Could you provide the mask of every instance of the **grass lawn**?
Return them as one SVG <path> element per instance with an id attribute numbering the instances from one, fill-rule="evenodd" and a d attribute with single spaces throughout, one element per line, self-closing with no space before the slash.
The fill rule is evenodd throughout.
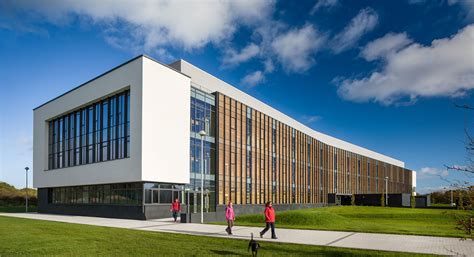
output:
<path id="1" fill-rule="evenodd" d="M 43 255 L 66 256 L 145 256 L 161 256 L 165 255 L 184 256 L 231 255 L 249 256 L 247 249 L 248 242 L 244 240 L 231 239 L 152 232 L 74 224 L 5 217 L 0 216 L 0 256 L 34 256 Z M 381 256 L 429 256 L 427 255 L 417 255 L 410 253 L 387 252 L 328 247 L 278 243 L 260 242 L 261 246 L 259 256 Z"/>
<path id="2" fill-rule="evenodd" d="M 277 228 L 291 228 L 346 231 L 403 234 L 457 237 L 462 237 L 467 236 L 461 231 L 456 229 L 456 215 L 467 215 L 469 211 L 463 211 L 448 209 L 423 209 L 401 208 L 368 207 L 360 206 L 338 206 L 336 207 L 330 207 L 277 212 L 276 224 Z M 255 215 L 243 215 L 236 218 L 235 225 L 256 226 L 263 226 L 264 222 L 264 217 L 262 213 Z"/>

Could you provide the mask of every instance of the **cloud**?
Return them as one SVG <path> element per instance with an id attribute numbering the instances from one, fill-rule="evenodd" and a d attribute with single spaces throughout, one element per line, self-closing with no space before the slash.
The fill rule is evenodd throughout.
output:
<path id="1" fill-rule="evenodd" d="M 449 190 L 449 186 L 426 186 L 424 187 L 417 187 L 416 192 L 417 190 L 417 194 L 428 194 L 437 191 L 445 191 L 447 187 Z"/>
<path id="2" fill-rule="evenodd" d="M 313 56 L 322 46 L 325 41 L 325 36 L 320 33 L 310 24 L 307 24 L 300 29 L 295 28 L 280 34 L 274 39 L 271 45 L 272 49 L 278 60 L 287 72 L 295 72 L 299 73 L 304 72 L 310 68 L 315 62 Z"/>
<path id="3" fill-rule="evenodd" d="M 334 7 L 339 4 L 339 0 L 318 0 L 310 12 L 310 15 L 314 15 L 317 11 L 323 8 L 327 8 L 329 9 Z"/>
<path id="4" fill-rule="evenodd" d="M 227 50 L 224 55 L 222 63 L 224 67 L 232 67 L 240 64 L 249 60 L 259 54 L 260 49 L 259 46 L 253 43 L 251 43 L 245 47 L 239 52 L 233 49 L 227 49 Z"/>
<path id="5" fill-rule="evenodd" d="M 72 0 L 47 0 L 39 1 L 18 0 L 9 2 L 10 8 L 18 14 L 18 19 L 23 18 L 27 13 L 31 16 L 39 16 L 44 20 L 57 25 L 63 26 L 68 24 L 76 18 L 87 19 L 91 24 L 103 26 L 105 34 L 112 38 L 117 35 L 113 31 L 121 31 L 119 34 L 120 38 L 133 39 L 133 43 L 145 49 L 150 49 L 163 46 L 180 47 L 186 50 L 200 48 L 210 43 L 217 43 L 229 39 L 240 26 L 252 26 L 267 18 L 273 13 L 274 1 L 253 1 L 249 0 L 235 1 L 189 1 L 143 0 L 139 1 L 125 0 L 120 1 L 108 0 L 99 1 L 91 0 L 76 1 Z M 117 26 L 121 29 L 114 30 Z"/>
<path id="6" fill-rule="evenodd" d="M 306 115 L 302 116 L 302 119 L 304 123 L 308 124 L 316 122 L 321 120 L 322 118 L 321 116 L 315 115 Z"/>
<path id="7" fill-rule="evenodd" d="M 273 72 L 275 68 L 272 60 L 270 59 L 268 59 L 263 62 L 264 66 L 264 69 L 265 73 L 269 73 Z"/>
<path id="8" fill-rule="evenodd" d="M 449 171 L 446 169 L 442 169 L 431 167 L 424 167 L 420 169 L 420 170 L 417 174 L 417 179 L 430 178 L 436 178 L 441 176 L 442 177 L 446 177 L 449 175 Z"/>
<path id="9" fill-rule="evenodd" d="M 365 34 L 369 32 L 374 29 L 378 22 L 378 15 L 372 8 L 366 8 L 359 11 L 359 12 L 342 31 L 335 36 L 332 43 L 331 47 L 334 53 L 338 54 L 350 48 L 357 43 L 360 38 Z"/>
<path id="10" fill-rule="evenodd" d="M 263 81 L 264 81 L 265 77 L 262 71 L 256 71 L 246 75 L 241 81 L 242 86 L 253 87 L 255 86 Z"/>
<path id="11" fill-rule="evenodd" d="M 380 70 L 376 71 L 361 79 L 340 79 L 338 83 L 338 94 L 344 99 L 356 102 L 374 101 L 386 105 L 393 104 L 405 98 L 415 101 L 419 97 L 438 97 L 442 96 L 455 97 L 464 96 L 468 90 L 474 88 L 474 25 L 468 25 L 452 37 L 434 40 L 429 47 L 414 43 L 398 51 L 385 57 L 384 62 Z"/>
<path id="12" fill-rule="evenodd" d="M 403 48 L 412 42 L 408 37 L 406 33 L 393 34 L 395 33 L 389 33 L 384 36 L 369 43 L 365 46 L 361 53 L 361 56 L 368 61 L 376 60 L 381 58 L 385 58 L 399 50 Z"/>

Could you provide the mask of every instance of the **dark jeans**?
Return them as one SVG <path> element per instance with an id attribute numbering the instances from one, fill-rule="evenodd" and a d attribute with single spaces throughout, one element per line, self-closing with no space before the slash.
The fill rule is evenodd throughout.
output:
<path id="1" fill-rule="evenodd" d="M 177 211 L 173 211 L 172 214 L 172 215 L 174 219 L 174 221 L 177 221 L 178 213 Z"/>
<path id="2" fill-rule="evenodd" d="M 266 222 L 266 226 L 265 229 L 260 232 L 261 235 L 264 235 L 269 229 L 270 228 L 271 228 L 272 238 L 275 238 L 276 236 L 274 222 Z"/>
<path id="3" fill-rule="evenodd" d="M 228 227 L 227 225 L 226 231 L 229 233 L 227 234 L 232 234 L 232 228 L 234 224 L 234 221 L 232 220 L 227 220 L 227 221 Z"/>

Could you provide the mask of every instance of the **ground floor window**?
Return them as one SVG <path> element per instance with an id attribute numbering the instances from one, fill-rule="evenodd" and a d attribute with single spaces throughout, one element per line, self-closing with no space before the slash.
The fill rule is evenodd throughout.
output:
<path id="1" fill-rule="evenodd" d="M 92 185 L 80 186 L 62 187 L 50 188 L 51 203 L 56 204 L 101 204 L 124 205 L 142 205 L 143 187 L 143 183 L 121 183 L 119 184 L 114 184 Z"/>

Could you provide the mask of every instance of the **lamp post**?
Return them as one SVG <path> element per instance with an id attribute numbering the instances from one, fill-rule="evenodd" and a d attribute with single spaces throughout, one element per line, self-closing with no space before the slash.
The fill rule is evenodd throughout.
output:
<path id="1" fill-rule="evenodd" d="M 202 129 L 199 133 L 199 134 L 201 137 L 201 202 L 201 223 L 203 223 L 204 217 L 203 219 L 203 214 L 204 210 L 203 208 L 204 200 L 203 202 L 204 194 L 204 153 L 204 146 L 203 142 L 205 135 L 206 137 L 206 132 L 203 130 Z"/>
<path id="2" fill-rule="evenodd" d="M 385 206 L 388 206 L 388 181 L 389 177 L 387 177 L 389 176 L 385 177 Z"/>
<path id="3" fill-rule="evenodd" d="M 25 210 L 26 214 L 28 211 L 28 190 L 27 192 L 28 188 L 28 173 L 29 167 L 25 167 L 26 181 L 26 187 L 25 191 L 26 193 L 25 197 L 26 201 Z"/>

